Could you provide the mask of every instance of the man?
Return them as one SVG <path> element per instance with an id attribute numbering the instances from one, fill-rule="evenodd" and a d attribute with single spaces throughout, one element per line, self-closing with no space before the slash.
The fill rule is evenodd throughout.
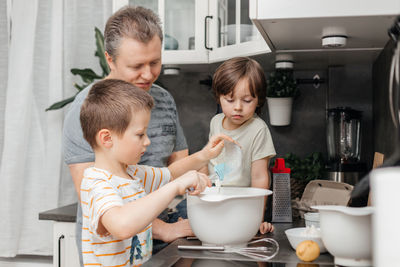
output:
<path id="1" fill-rule="evenodd" d="M 155 106 L 152 112 L 147 132 L 152 144 L 147 148 L 146 152 L 142 157 L 140 164 L 162 167 L 188 155 L 187 144 L 179 120 L 175 103 L 172 96 L 164 89 L 159 86 L 153 84 L 161 72 L 161 60 L 162 32 L 159 18 L 151 10 L 140 7 L 126 7 L 118 11 L 109 18 L 104 31 L 105 43 L 105 54 L 111 73 L 104 79 L 120 79 L 128 82 L 148 92 L 154 98 Z M 63 134 L 63 146 L 65 162 L 68 164 L 75 188 L 79 195 L 84 170 L 94 163 L 94 154 L 88 143 L 84 140 L 79 119 L 80 108 L 90 89 L 90 85 L 79 93 L 72 104 L 65 118 Z M 166 242 L 170 242 L 180 237 L 194 235 L 187 220 L 181 220 L 171 225 L 157 219 L 153 223 L 153 238 Z M 80 205 L 78 205 L 77 220 L 77 241 L 80 257 L 82 264 L 81 245 L 81 235 L 82 217 Z"/>

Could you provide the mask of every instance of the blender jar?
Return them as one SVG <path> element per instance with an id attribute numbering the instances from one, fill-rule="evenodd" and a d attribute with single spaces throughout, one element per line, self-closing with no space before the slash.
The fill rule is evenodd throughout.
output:
<path id="1" fill-rule="evenodd" d="M 361 123 L 361 112 L 347 107 L 337 107 L 339 108 L 329 109 L 327 113 L 327 148 L 330 161 L 335 162 L 347 163 L 354 162 L 358 162 L 360 159 L 360 143 L 361 135 L 360 133 L 361 129 L 360 125 Z"/>

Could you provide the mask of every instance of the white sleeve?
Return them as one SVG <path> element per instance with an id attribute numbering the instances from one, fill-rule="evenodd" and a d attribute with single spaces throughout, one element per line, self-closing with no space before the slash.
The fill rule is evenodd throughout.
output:
<path id="1" fill-rule="evenodd" d="M 262 127 L 257 133 L 254 139 L 252 147 L 252 162 L 263 158 L 268 157 L 275 156 L 276 154 L 271 135 L 269 129 L 266 127 Z"/>

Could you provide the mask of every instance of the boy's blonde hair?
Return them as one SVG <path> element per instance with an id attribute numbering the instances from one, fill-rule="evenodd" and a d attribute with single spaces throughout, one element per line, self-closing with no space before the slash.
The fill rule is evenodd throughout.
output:
<path id="1" fill-rule="evenodd" d="M 80 115 L 80 121 L 84 137 L 93 149 L 97 146 L 96 139 L 97 133 L 102 129 L 108 129 L 122 136 L 127 128 L 132 118 L 133 113 L 138 111 L 145 110 L 150 112 L 154 104 L 153 98 L 144 90 L 124 81 L 115 79 L 105 79 L 94 84 L 90 90 L 81 108 Z"/>
<path id="2" fill-rule="evenodd" d="M 237 83 L 243 78 L 247 79 L 252 97 L 258 97 L 258 104 L 256 109 L 256 113 L 259 114 L 265 102 L 267 84 L 264 72 L 262 68 L 258 62 L 248 57 L 236 57 L 226 61 L 218 67 L 213 77 L 212 84 L 213 93 L 218 103 L 221 95 L 227 95 L 232 94 Z"/>

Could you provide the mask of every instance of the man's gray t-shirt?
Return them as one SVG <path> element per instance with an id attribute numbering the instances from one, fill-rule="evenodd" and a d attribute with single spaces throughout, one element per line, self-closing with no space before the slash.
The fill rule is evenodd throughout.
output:
<path id="1" fill-rule="evenodd" d="M 139 164 L 157 167 L 163 167 L 167 166 L 167 161 L 169 157 L 173 152 L 187 149 L 187 143 L 181 125 L 180 126 L 176 105 L 173 98 L 170 93 L 161 87 L 153 84 L 149 91 L 154 100 L 154 107 L 151 112 L 151 117 L 148 128 L 147 133 L 151 143 L 142 157 Z M 95 160 L 94 152 L 83 136 L 80 121 L 80 110 L 83 102 L 92 86 L 90 85 L 77 95 L 68 112 L 64 120 L 63 137 L 63 151 L 66 164 L 70 164 L 92 162 Z"/>

